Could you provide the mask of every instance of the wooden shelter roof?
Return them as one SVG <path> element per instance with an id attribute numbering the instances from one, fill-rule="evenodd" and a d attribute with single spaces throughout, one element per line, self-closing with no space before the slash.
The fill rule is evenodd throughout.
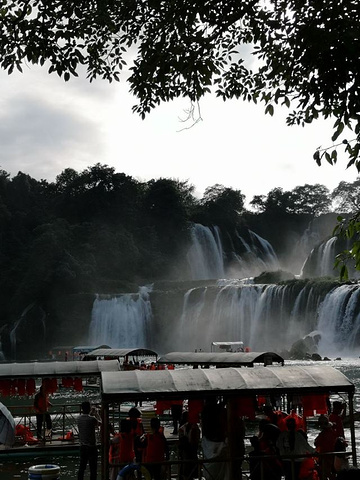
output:
<path id="1" fill-rule="evenodd" d="M 355 388 L 353 383 L 339 371 L 329 366 L 316 365 L 312 366 L 273 366 L 253 368 L 190 369 L 185 368 L 172 370 L 165 370 L 143 371 L 139 370 L 112 372 L 103 372 L 101 376 L 102 400 L 106 402 L 121 402 L 129 400 L 148 399 L 171 399 L 202 398 L 206 396 L 246 396 L 259 394 L 264 395 L 290 393 L 301 395 L 320 393 L 346 393 L 353 394 Z"/>

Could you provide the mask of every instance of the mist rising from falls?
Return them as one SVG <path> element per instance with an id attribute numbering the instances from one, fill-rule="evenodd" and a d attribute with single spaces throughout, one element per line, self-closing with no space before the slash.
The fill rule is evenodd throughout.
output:
<path id="1" fill-rule="evenodd" d="M 113 347 L 149 347 L 161 353 L 169 351 L 193 351 L 198 350 L 209 351 L 212 341 L 242 341 L 254 351 L 274 351 L 280 353 L 290 349 L 292 344 L 315 330 L 319 330 L 321 334 L 319 353 L 323 356 L 359 356 L 360 344 L 360 286 L 356 284 L 348 285 L 337 285 L 332 282 L 316 282 L 294 281 L 286 285 L 267 285 L 251 284 L 233 281 L 229 282 L 221 281 L 216 284 L 192 288 L 186 291 L 156 291 L 157 315 L 154 319 L 152 312 L 151 298 L 153 293 L 145 290 L 138 294 L 116 296 L 111 298 L 97 298 L 94 303 L 90 333 L 90 345 L 107 344 Z M 153 332 L 152 339 L 149 332 Z"/>
<path id="2" fill-rule="evenodd" d="M 305 280 L 293 281 L 286 284 L 258 284 L 237 280 L 246 277 L 252 277 L 263 271 L 280 269 L 278 259 L 270 244 L 254 232 L 248 231 L 244 237 L 237 233 L 226 241 L 218 228 L 194 224 L 192 232 L 192 244 L 187 256 L 193 282 L 189 286 L 177 281 L 175 287 L 164 283 L 155 291 L 142 287 L 137 294 L 120 295 L 112 297 L 98 297 L 94 303 L 89 338 L 90 344 L 107 344 L 113 347 L 145 347 L 152 348 L 160 353 L 177 350 L 182 351 L 209 350 L 212 341 L 242 341 L 254 351 L 275 351 L 280 353 L 291 348 L 292 344 L 315 330 L 319 330 L 322 336 L 319 348 L 320 355 L 359 354 L 360 342 L 360 285 L 338 285 L 333 281 Z M 304 263 L 304 271 L 309 277 L 331 275 L 337 238 L 333 237 L 311 251 L 312 261 Z"/>
<path id="3" fill-rule="evenodd" d="M 194 280 L 198 280 L 222 278 L 224 277 L 224 262 L 222 246 L 218 227 L 206 227 L 200 224 L 195 224 L 192 229 L 191 234 L 192 244 L 188 252 L 187 257 L 191 272 L 191 278 Z"/>
<path id="4" fill-rule="evenodd" d="M 233 263 L 231 269 L 227 269 L 231 277 L 237 277 L 239 278 L 255 276 L 265 271 L 274 271 L 280 268 L 277 256 L 273 248 L 269 242 L 258 235 L 256 233 L 249 230 L 250 243 L 247 241 L 237 233 L 237 236 L 239 240 L 244 247 L 244 253 L 240 254 L 233 253 L 233 257 L 237 261 Z"/>
<path id="5" fill-rule="evenodd" d="M 106 344 L 113 348 L 150 348 L 151 344 L 151 326 L 152 312 L 149 294 L 152 288 L 146 287 L 140 287 L 138 294 L 126 294 L 110 297 L 97 297 L 94 302 L 89 332 L 89 345 L 97 345 Z"/>
<path id="6" fill-rule="evenodd" d="M 216 289 L 212 287 L 191 289 L 185 296 L 179 329 L 174 331 L 174 349 L 189 350 L 201 349 L 207 351 L 213 341 L 242 341 L 254 351 L 272 350 L 281 351 L 315 328 L 314 320 L 320 299 L 312 294 L 312 288 L 308 285 L 304 286 L 295 297 L 293 288 L 288 286 L 266 285 L 227 285 Z"/>
<path id="7" fill-rule="evenodd" d="M 236 231 L 235 236 L 238 243 L 238 249 L 234 244 L 231 251 L 225 254 L 220 230 L 217 226 L 209 227 L 198 224 L 194 224 L 191 233 L 191 238 L 192 244 L 187 254 L 187 258 L 192 280 L 220 279 L 221 278 L 240 278 L 254 276 L 264 271 L 271 271 L 279 269 L 279 263 L 275 252 L 269 242 L 250 230 L 248 232 L 248 241 Z"/>
<path id="8" fill-rule="evenodd" d="M 254 351 L 273 351 L 280 352 L 291 349 L 292 344 L 314 330 L 319 330 L 322 336 L 318 352 L 324 356 L 347 354 L 357 356 L 360 348 L 360 285 L 341 285 L 333 288 L 329 283 L 328 294 L 323 284 L 294 282 L 290 285 L 228 285 L 215 289 L 211 287 L 190 289 L 185 296 L 180 325 L 180 329 L 175 331 L 173 340 L 176 350 L 191 350 L 200 349 L 208 351 L 212 341 L 242 341 Z"/>

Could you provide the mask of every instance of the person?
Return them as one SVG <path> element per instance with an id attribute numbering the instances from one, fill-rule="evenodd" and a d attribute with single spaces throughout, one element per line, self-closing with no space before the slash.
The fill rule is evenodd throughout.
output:
<path id="1" fill-rule="evenodd" d="M 262 461 L 261 460 L 263 453 L 260 447 L 260 441 L 258 435 L 253 435 L 250 439 L 250 443 L 253 449 L 249 453 L 249 460 L 250 480 L 261 480 L 262 475 L 261 472 L 262 467 L 261 466 Z"/>
<path id="2" fill-rule="evenodd" d="M 201 415 L 202 444 L 203 456 L 205 460 L 211 460 L 215 459 L 220 461 L 205 463 L 203 464 L 204 470 L 203 475 L 206 480 L 222 480 L 228 478 L 230 474 L 228 463 L 220 460 L 229 456 L 228 445 L 226 441 L 227 437 L 227 413 L 223 404 L 218 402 L 215 397 L 210 397 L 206 399 Z"/>
<path id="3" fill-rule="evenodd" d="M 143 448 L 142 444 L 141 439 L 144 433 L 144 427 L 142 423 L 141 413 L 139 409 L 135 407 L 133 407 L 129 410 L 127 418 L 130 420 L 131 426 L 131 430 L 133 435 L 134 441 L 134 450 L 135 454 L 136 462 L 140 463 L 142 459 L 142 452 Z"/>
<path id="4" fill-rule="evenodd" d="M 345 438 L 344 428 L 343 423 L 343 419 L 345 418 L 346 414 L 346 403 L 345 403 L 338 401 L 334 401 L 332 411 L 329 416 L 329 421 L 333 424 L 333 428 L 335 429 L 337 437 L 340 437 Z"/>
<path id="5" fill-rule="evenodd" d="M 283 412 L 279 410 L 274 410 L 274 407 L 271 405 L 265 405 L 263 408 L 263 412 L 266 416 L 266 419 L 272 424 L 278 426 L 281 431 L 286 431 L 286 424 L 284 419 L 288 415 Z"/>
<path id="6" fill-rule="evenodd" d="M 335 443 L 337 438 L 336 432 L 331 423 L 326 415 L 323 414 L 318 417 L 318 424 L 320 431 L 314 442 L 317 452 L 321 454 L 326 454 L 330 452 L 334 452 Z M 336 477 L 335 476 L 333 470 L 334 459 L 334 455 L 327 455 L 325 456 L 320 456 L 319 461 L 319 466 L 320 478 L 332 480 Z"/>
<path id="7" fill-rule="evenodd" d="M 262 469 L 264 476 L 267 480 L 280 480 L 282 475 L 282 465 L 277 456 L 276 442 L 281 432 L 278 426 L 273 424 L 267 419 L 261 419 L 259 422 L 259 436 L 258 434 L 259 449 L 264 457 L 268 457 L 265 459 L 260 459 L 261 461 L 259 466 L 260 470 Z"/>
<path id="8" fill-rule="evenodd" d="M 36 418 L 37 428 L 36 428 L 38 440 L 43 440 L 46 435 L 51 435 L 52 426 L 52 422 L 50 414 L 49 415 L 48 410 L 52 405 L 50 401 L 44 385 L 41 385 L 39 391 L 34 398 L 34 407 L 36 414 Z M 45 419 L 46 428 L 47 430 L 43 437 L 43 423 Z"/>
<path id="9" fill-rule="evenodd" d="M 135 458 L 134 443 L 134 435 L 132 431 L 130 419 L 122 419 L 120 423 L 120 432 L 114 434 L 113 438 L 111 439 L 109 453 L 110 475 L 110 480 L 116 480 L 117 475 L 119 470 L 119 466 L 112 466 L 112 464 L 125 464 L 134 462 Z"/>
<path id="10" fill-rule="evenodd" d="M 144 462 L 151 476 L 154 480 L 161 480 L 161 463 L 165 460 L 169 460 L 169 450 L 165 436 L 161 427 L 159 418 L 153 417 L 150 421 L 151 433 L 148 433 L 142 436 L 142 440 L 144 449 L 143 454 L 143 464 Z"/>
<path id="11" fill-rule="evenodd" d="M 315 452 L 315 449 L 308 443 L 305 432 L 296 429 L 296 419 L 293 417 L 289 417 L 286 421 L 287 430 L 280 433 L 276 443 L 280 456 L 303 455 Z M 282 461 L 286 480 L 298 480 L 302 462 L 305 459 L 298 457 L 293 459 L 289 458 L 283 458 Z"/>
<path id="12" fill-rule="evenodd" d="M 347 443 L 345 439 L 342 437 L 338 437 L 335 442 L 334 449 L 335 453 L 334 458 L 334 469 L 335 473 L 339 473 L 341 471 L 349 468 L 349 461 L 346 452 Z M 343 453 L 340 452 L 345 452 Z"/>
<path id="13" fill-rule="evenodd" d="M 245 453 L 245 425 L 243 417 L 238 412 L 237 406 L 238 402 L 229 399 L 227 403 L 227 414 L 228 420 L 227 439 L 229 454 L 231 458 L 230 469 L 230 477 L 234 480 L 242 480 L 242 465 Z"/>
<path id="14" fill-rule="evenodd" d="M 181 400 L 175 400 L 171 402 L 171 414 L 173 425 L 173 430 L 172 434 L 174 435 L 178 435 L 178 426 L 180 422 L 182 414 L 183 408 L 183 401 Z"/>
<path id="15" fill-rule="evenodd" d="M 198 424 L 189 422 L 189 416 L 188 411 L 184 411 L 181 418 L 179 430 L 179 458 L 185 462 L 180 467 L 180 478 L 186 480 L 191 480 L 198 476 L 197 468 L 198 452 L 200 437 L 200 430 Z"/>
<path id="16" fill-rule="evenodd" d="M 77 422 L 79 434 L 80 452 L 80 462 L 77 480 L 83 480 L 87 464 L 89 464 L 90 476 L 90 480 L 96 480 L 97 476 L 97 460 L 98 454 L 96 442 L 96 427 L 102 422 L 96 413 L 96 409 L 91 408 L 90 402 L 84 401 L 81 405 L 81 414 L 78 418 Z"/>

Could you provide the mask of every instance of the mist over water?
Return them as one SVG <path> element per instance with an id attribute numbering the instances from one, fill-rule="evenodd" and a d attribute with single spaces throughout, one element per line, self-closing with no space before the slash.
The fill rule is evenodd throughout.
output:
<path id="1" fill-rule="evenodd" d="M 115 348 L 121 348 L 144 347 L 151 342 L 151 322 L 152 314 L 151 305 L 149 297 L 150 287 L 140 287 L 138 294 L 127 294 L 111 297 L 105 297 L 98 296 L 94 302 L 89 332 L 89 339 L 90 345 L 96 345 L 105 344 Z"/>
<path id="2" fill-rule="evenodd" d="M 187 254 L 187 258 L 191 273 L 191 278 L 194 280 L 198 280 L 222 278 L 225 276 L 223 252 L 218 227 L 209 228 L 199 224 L 195 224 L 192 229 L 191 234 L 192 244 Z"/>
<path id="3" fill-rule="evenodd" d="M 176 292 L 177 300 L 159 320 L 159 314 L 153 313 L 151 288 L 141 286 L 138 293 L 115 296 L 98 297 L 94 303 L 89 334 L 89 344 L 107 344 L 113 347 L 148 347 L 163 353 L 167 351 L 189 351 L 200 350 L 209 351 L 212 341 L 242 341 L 254 351 L 275 351 L 280 353 L 290 348 L 293 343 L 316 329 L 322 334 L 318 352 L 323 356 L 358 355 L 360 342 L 360 290 L 357 284 L 336 286 L 329 282 L 327 286 L 317 282 L 295 282 L 285 285 L 269 284 L 256 285 L 248 279 L 264 270 L 274 270 L 279 268 L 278 259 L 270 244 L 253 232 L 249 232 L 249 241 L 242 240 L 245 252 L 240 256 L 235 254 L 230 271 L 225 267 L 224 255 L 219 229 L 196 224 L 193 228 L 192 235 L 193 242 L 187 256 L 193 281 L 215 279 L 205 286 L 197 282 L 196 286 Z M 318 264 L 324 274 L 329 272 L 334 252 L 335 238 L 330 238 L 316 252 Z M 246 281 L 229 277 L 234 270 L 247 277 Z M 166 293 L 162 296 L 166 302 Z"/>

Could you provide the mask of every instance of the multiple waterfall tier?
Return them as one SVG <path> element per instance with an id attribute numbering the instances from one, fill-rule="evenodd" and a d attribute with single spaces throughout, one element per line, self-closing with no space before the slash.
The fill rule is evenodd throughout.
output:
<path id="1" fill-rule="evenodd" d="M 220 230 L 216 227 L 212 228 L 194 224 L 192 235 L 192 244 L 187 254 L 193 285 L 169 282 L 165 286 L 141 287 L 137 293 L 95 298 L 89 335 L 90 344 L 103 343 L 115 347 L 148 347 L 163 353 L 167 351 L 178 351 L 210 350 L 211 341 L 232 341 L 241 340 L 254 351 L 272 350 L 278 352 L 289 348 L 294 342 L 317 329 L 322 333 L 318 353 L 329 355 L 356 354 L 360 341 L 360 318 L 359 300 L 360 290 L 357 284 L 341 285 L 335 279 L 319 280 L 294 280 L 283 285 L 273 284 L 256 284 L 249 278 L 263 271 L 273 271 L 279 269 L 279 262 L 270 244 L 251 231 L 246 240 L 239 236 L 240 241 L 244 247 L 241 252 L 224 253 Z M 331 239 L 315 252 L 323 276 L 333 273 L 331 261 L 335 240 Z"/>

